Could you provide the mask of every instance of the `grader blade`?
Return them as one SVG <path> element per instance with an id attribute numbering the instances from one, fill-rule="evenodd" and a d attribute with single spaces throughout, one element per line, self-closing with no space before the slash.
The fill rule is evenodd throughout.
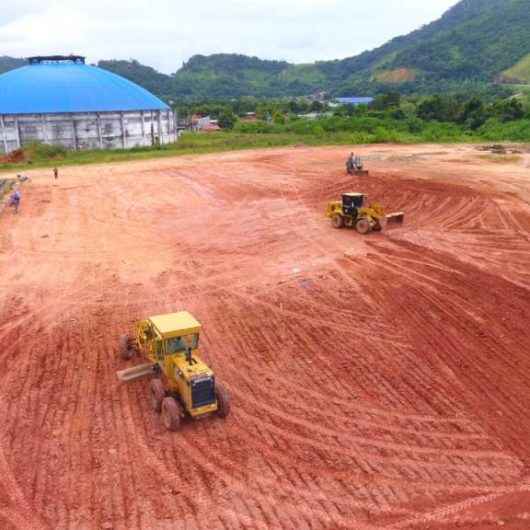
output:
<path id="1" fill-rule="evenodd" d="M 388 224 L 403 224 L 405 216 L 404 212 L 393 212 L 395 213 L 387 214 L 386 216 L 386 220 Z"/>
<path id="2" fill-rule="evenodd" d="M 147 363 L 126 369 L 116 372 L 118 379 L 124 382 L 134 381 L 153 374 L 154 372 L 155 364 L 151 363 Z"/>

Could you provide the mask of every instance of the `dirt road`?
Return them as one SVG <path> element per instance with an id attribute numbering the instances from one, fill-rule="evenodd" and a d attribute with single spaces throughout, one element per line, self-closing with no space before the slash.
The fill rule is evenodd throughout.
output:
<path id="1" fill-rule="evenodd" d="M 344 162 L 348 149 L 282 149 L 64 169 L 56 186 L 50 171 L 35 171 L 25 188 L 19 215 L 6 211 L 0 216 L 0 418 L 0 529 L 212 530 L 235 529 L 331 530 L 494 528 L 529 529 L 530 517 L 530 154 L 497 159 L 468 147 L 428 146 L 373 146 L 362 150 L 370 178 L 345 177 Z M 183 309 L 191 310 L 203 324 L 202 353 L 233 396 L 233 413 L 228 420 L 212 419 L 187 424 L 179 434 L 167 433 L 148 403 L 148 381 L 119 384 L 114 372 L 128 365 L 117 357 L 118 337 L 140 317 Z M 344 191 L 364 191 L 389 209 L 406 211 L 405 227 L 363 237 L 351 231 L 333 229 L 323 215 L 324 204 Z"/>

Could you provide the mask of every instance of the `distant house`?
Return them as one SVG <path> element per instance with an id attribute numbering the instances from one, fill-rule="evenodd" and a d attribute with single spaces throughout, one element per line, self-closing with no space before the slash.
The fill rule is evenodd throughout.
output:
<path id="1" fill-rule="evenodd" d="M 314 120 L 325 117 L 330 117 L 333 115 L 332 112 L 309 112 L 311 113 L 301 114 L 297 115 L 297 117 L 303 119 Z"/>
<path id="2" fill-rule="evenodd" d="M 201 130 L 208 125 L 209 125 L 210 121 L 210 116 L 205 116 L 198 114 L 194 114 L 191 118 L 191 126 L 192 130 L 197 131 Z"/>
<path id="3" fill-rule="evenodd" d="M 367 105 L 371 104 L 375 99 L 371 97 L 340 97 L 333 100 L 340 105 L 351 105 L 356 106 L 363 105 Z"/>
<path id="4" fill-rule="evenodd" d="M 221 128 L 218 123 L 217 120 L 211 120 L 210 122 L 201 129 L 200 128 L 200 132 L 204 132 L 208 133 L 220 131 L 222 129 Z"/>
<path id="5" fill-rule="evenodd" d="M 197 115 L 192 115 L 191 122 L 191 130 L 198 132 L 213 132 L 218 131 L 221 129 L 218 124 L 218 120 L 214 120 L 209 116 Z"/>
<path id="6" fill-rule="evenodd" d="M 241 122 L 250 123 L 255 122 L 257 121 L 257 117 L 256 112 L 247 112 L 249 113 L 245 113 L 240 119 Z"/>

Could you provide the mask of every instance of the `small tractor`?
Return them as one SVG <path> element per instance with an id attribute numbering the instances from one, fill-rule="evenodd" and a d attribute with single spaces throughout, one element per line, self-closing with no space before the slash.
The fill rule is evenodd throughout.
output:
<path id="1" fill-rule="evenodd" d="M 175 313 L 150 317 L 137 323 L 134 339 L 126 335 L 120 337 L 120 354 L 122 359 L 129 360 L 136 354 L 141 354 L 151 362 L 117 372 L 118 378 L 123 381 L 130 381 L 153 375 L 150 385 L 150 399 L 152 410 L 161 414 L 163 423 L 168 430 L 177 431 L 186 415 L 196 419 L 215 413 L 222 418 L 226 418 L 230 411 L 230 399 L 226 390 L 216 379 L 213 372 L 197 355 L 201 325 L 190 313 L 184 311 Z"/>
<path id="2" fill-rule="evenodd" d="M 346 170 L 348 175 L 363 176 L 369 176 L 369 171 L 364 169 L 364 165 L 360 156 L 355 156 L 352 152 L 346 162 Z"/>
<path id="3" fill-rule="evenodd" d="M 359 193 L 345 193 L 342 197 L 342 201 L 334 201 L 327 204 L 326 216 L 331 219 L 332 225 L 338 229 L 345 227 L 356 229 L 358 233 L 365 235 L 372 231 L 380 231 L 386 227 L 387 223 L 399 224 L 403 224 L 404 220 L 404 212 L 398 212 L 386 214 L 383 207 L 379 204 L 375 203 L 365 207 L 366 195 Z"/>

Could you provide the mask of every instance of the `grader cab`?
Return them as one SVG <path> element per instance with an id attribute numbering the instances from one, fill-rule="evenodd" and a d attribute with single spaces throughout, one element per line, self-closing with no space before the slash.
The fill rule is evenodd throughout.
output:
<path id="1" fill-rule="evenodd" d="M 229 414 L 230 408 L 229 395 L 222 385 L 217 381 L 213 372 L 201 359 L 198 354 L 199 340 L 201 325 L 189 312 L 182 312 L 150 317 L 137 323 L 134 340 L 126 336 L 121 337 L 120 351 L 122 359 L 130 359 L 137 353 L 141 354 L 150 362 L 118 372 L 118 378 L 123 381 L 130 381 L 153 375 L 150 385 L 150 397 L 152 409 L 157 413 L 161 413 L 163 422 L 170 431 L 177 431 L 184 416 L 198 418 L 215 413 L 224 418 Z"/>
<path id="2" fill-rule="evenodd" d="M 361 193 L 344 193 L 342 197 L 342 201 L 333 201 L 327 204 L 326 217 L 330 218 L 333 226 L 338 229 L 345 227 L 354 228 L 361 234 L 367 234 L 372 231 L 381 231 L 388 223 L 395 224 L 403 224 L 404 220 L 404 212 L 397 212 L 386 214 L 384 209 L 378 202 L 365 207 L 367 196 Z"/>

